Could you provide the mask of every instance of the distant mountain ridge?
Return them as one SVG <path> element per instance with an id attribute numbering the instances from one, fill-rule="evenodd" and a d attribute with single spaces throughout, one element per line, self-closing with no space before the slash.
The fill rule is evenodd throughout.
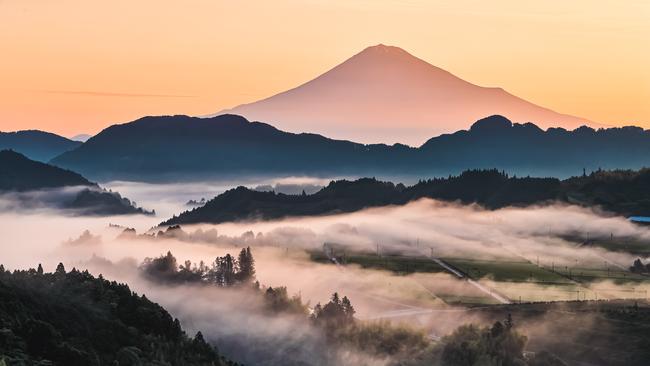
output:
<path id="1" fill-rule="evenodd" d="M 11 149 L 19 152 L 25 155 L 31 159 L 46 162 L 62 153 L 73 149 L 81 145 L 81 142 L 72 140 L 52 133 L 36 130 L 25 130 L 14 132 L 0 132 L 0 150 L 7 149 Z"/>
<path id="2" fill-rule="evenodd" d="M 310 131 L 341 139 L 349 139 L 366 143 L 387 142 L 402 142 L 413 146 L 420 145 L 426 137 L 466 129 L 470 122 L 489 115 L 498 114 L 503 115 L 516 122 L 534 122 L 543 127 L 562 127 L 571 129 L 594 123 L 586 119 L 556 112 L 529 102 L 511 94 L 501 88 L 479 86 L 464 80 L 409 53 L 401 48 L 381 44 L 367 48 L 316 78 L 294 88 L 255 102 L 244 104 L 218 112 L 242 115 L 250 120 L 266 121 L 283 130 L 294 132 Z"/>
<path id="3" fill-rule="evenodd" d="M 495 168 L 519 175 L 566 177 L 598 169 L 638 169 L 650 165 L 650 132 L 636 126 L 595 130 L 585 126 L 572 131 L 559 128 L 543 130 L 531 123 L 514 124 L 503 116 L 492 116 L 477 121 L 470 129 L 431 138 L 418 149 L 404 145 L 364 144 L 331 139 L 315 134 L 295 134 L 282 131 L 265 123 L 249 122 L 241 116 L 222 115 L 211 118 L 176 116 L 145 117 L 132 122 L 110 126 L 82 145 L 53 159 L 52 164 L 76 171 L 95 180 L 171 181 L 300 175 L 331 176 L 368 176 L 418 178 L 456 174 L 471 168 Z"/>
<path id="4" fill-rule="evenodd" d="M 93 136 L 89 134 L 85 134 L 81 133 L 83 134 L 78 134 L 70 138 L 71 140 L 81 142 L 85 142 L 90 138 Z"/>

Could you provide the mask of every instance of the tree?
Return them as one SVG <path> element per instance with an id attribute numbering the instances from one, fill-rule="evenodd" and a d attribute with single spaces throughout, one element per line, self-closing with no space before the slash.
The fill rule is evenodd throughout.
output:
<path id="1" fill-rule="evenodd" d="M 178 268 L 177 260 L 169 250 L 166 255 L 155 258 L 146 258 L 141 266 L 141 268 L 147 276 L 158 281 L 169 282 L 174 282 L 179 280 L 178 275 Z"/>
<path id="2" fill-rule="evenodd" d="M 64 265 L 61 263 L 59 263 L 56 268 L 55 274 L 64 274 L 66 273 Z"/>
<path id="3" fill-rule="evenodd" d="M 339 305 L 340 305 L 340 300 L 339 296 L 337 292 L 334 292 L 331 298 L 331 302 L 336 304 Z"/>
<path id="4" fill-rule="evenodd" d="M 43 273 L 43 268 L 41 264 L 40 263 L 38 264 L 37 273 L 40 275 L 44 274 Z"/>
<path id="5" fill-rule="evenodd" d="M 245 283 L 251 282 L 255 279 L 255 275 L 254 260 L 251 252 L 250 247 L 242 248 L 239 254 L 238 259 L 239 271 L 237 275 L 238 281 Z"/>
<path id="6" fill-rule="evenodd" d="M 216 285 L 221 286 L 231 286 L 235 283 L 236 273 L 236 260 L 229 254 L 224 255 L 226 256 L 216 258 L 213 264 L 213 268 L 211 276 L 210 276 Z"/>
<path id="7" fill-rule="evenodd" d="M 348 296 L 344 296 L 341 304 L 344 312 L 347 318 L 351 320 L 356 312 L 350 301 L 347 297 Z"/>
<path id="8" fill-rule="evenodd" d="M 640 258 L 638 258 L 633 262 L 633 266 L 631 268 L 630 266 L 630 271 L 634 273 L 642 273 L 647 272 L 647 268 L 646 267 L 642 262 Z"/>

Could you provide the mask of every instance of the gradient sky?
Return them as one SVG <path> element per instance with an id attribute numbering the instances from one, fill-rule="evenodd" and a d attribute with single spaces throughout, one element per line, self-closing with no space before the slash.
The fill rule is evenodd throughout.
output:
<path id="1" fill-rule="evenodd" d="M 240 1 L 200 0 L 175 1 L 157 0 L 0 0 L 0 130 L 42 129 L 69 136 L 79 133 L 96 133 L 110 124 L 124 122 L 146 115 L 173 114 L 201 115 L 266 97 L 309 80 L 370 45 L 381 43 L 398 46 L 425 60 L 477 85 L 499 86 L 520 97 L 551 109 L 611 125 L 636 124 L 650 129 L 650 0 L 504 1 L 334 0 Z"/>

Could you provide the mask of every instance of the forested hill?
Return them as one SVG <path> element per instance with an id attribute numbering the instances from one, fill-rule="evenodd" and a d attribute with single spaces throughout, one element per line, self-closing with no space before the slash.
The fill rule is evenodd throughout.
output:
<path id="1" fill-rule="evenodd" d="M 49 188 L 55 188 L 67 186 L 96 186 L 96 185 L 77 173 L 40 162 L 32 160 L 20 153 L 10 150 L 2 150 L 0 153 L 0 191 L 22 191 Z"/>
<path id="2" fill-rule="evenodd" d="M 445 176 L 466 170 L 495 168 L 519 175 L 566 177 L 581 173 L 582 169 L 638 169 L 650 165 L 650 132 L 637 127 L 610 128 L 595 130 L 584 126 L 572 131 L 556 128 L 544 131 L 532 123 L 514 124 L 503 116 L 491 116 L 475 122 L 469 129 L 434 137 L 418 148 L 403 145 L 365 144 L 332 139 L 316 134 L 285 132 L 265 123 L 251 122 L 238 115 L 221 115 L 211 118 L 198 118 L 186 116 L 159 116 L 145 117 L 129 123 L 110 126 L 84 144 L 53 159 L 53 164 L 79 172 L 90 178 L 100 180 L 177 181 L 289 175 L 346 176 L 387 176 L 404 177 Z"/>
<path id="3" fill-rule="evenodd" d="M 42 268 L 36 270 L 7 272 L 0 264 L 0 365 L 58 365 L 62 366 L 137 365 L 189 365 L 214 366 L 235 364 L 220 357 L 215 348 L 206 343 L 200 333 L 193 337 L 188 337 L 182 329 L 178 320 L 173 318 L 165 309 L 145 297 L 133 293 L 126 284 L 119 284 L 74 269 L 66 273 L 61 263 L 55 273 L 43 273 Z"/>
<path id="4" fill-rule="evenodd" d="M 31 159 L 46 162 L 56 156 L 80 146 L 81 142 L 71 140 L 61 136 L 52 133 L 36 130 L 25 130 L 14 132 L 0 132 L 0 149 L 11 149 L 19 152 L 27 156 Z"/>
<path id="5" fill-rule="evenodd" d="M 588 206 L 598 206 L 615 213 L 625 215 L 650 215 L 650 169 L 637 171 L 597 171 L 587 175 L 561 180 L 554 178 L 513 177 L 496 170 L 468 170 L 459 175 L 422 181 L 412 186 L 379 181 L 373 178 L 365 178 L 354 181 L 333 181 L 326 187 L 311 195 L 289 195 L 255 191 L 244 187 L 232 189 L 210 200 L 203 206 L 187 211 L 164 222 L 160 225 L 200 223 L 217 223 L 242 220 L 271 219 L 294 216 L 308 216 L 352 212 L 360 209 L 394 204 L 398 205 L 422 198 L 428 198 L 465 203 L 477 203 L 489 209 L 536 204 L 551 201 L 557 201 Z"/>
<path id="6" fill-rule="evenodd" d="M 74 172 L 44 163 L 32 160 L 21 154 L 10 150 L 1 150 L 0 155 L 0 194 L 10 193 L 11 199 L 16 201 L 19 209 L 28 209 L 45 207 L 67 209 L 69 213 L 88 215 L 148 214 L 152 213 L 138 207 L 128 199 L 115 192 L 110 192 L 102 189 L 95 183 Z M 31 195 L 32 191 L 41 191 L 42 194 Z"/>

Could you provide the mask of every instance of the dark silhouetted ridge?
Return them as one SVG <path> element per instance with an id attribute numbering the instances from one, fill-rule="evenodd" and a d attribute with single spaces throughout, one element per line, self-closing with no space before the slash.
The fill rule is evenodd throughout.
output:
<path id="1" fill-rule="evenodd" d="M 26 131 L 8 132 L 0 132 L 0 150 L 5 149 L 11 149 L 19 152 L 25 155 L 31 159 L 46 162 L 62 153 L 73 149 L 81 145 L 81 142 L 71 140 L 55 134 L 47 132 L 35 130 L 24 130 Z"/>
<path id="2" fill-rule="evenodd" d="M 285 132 L 265 123 L 249 122 L 241 116 L 222 115 L 211 118 L 199 118 L 184 116 L 147 117 L 128 123 L 109 127 L 82 145 L 53 159 L 52 164 L 76 171 L 95 180 L 173 181 L 298 175 L 333 176 L 395 176 L 415 178 L 425 176 L 446 176 L 470 169 L 496 169 L 519 175 L 567 177 L 581 173 L 584 169 L 591 171 L 599 169 L 639 169 L 650 165 L 650 132 L 637 127 L 598 129 L 583 127 L 570 131 L 557 127 L 545 131 L 532 123 L 514 123 L 502 116 L 495 115 L 477 121 L 470 129 L 431 138 L 418 149 L 402 145 L 364 144 L 332 139 L 316 134 L 297 134 Z"/>

